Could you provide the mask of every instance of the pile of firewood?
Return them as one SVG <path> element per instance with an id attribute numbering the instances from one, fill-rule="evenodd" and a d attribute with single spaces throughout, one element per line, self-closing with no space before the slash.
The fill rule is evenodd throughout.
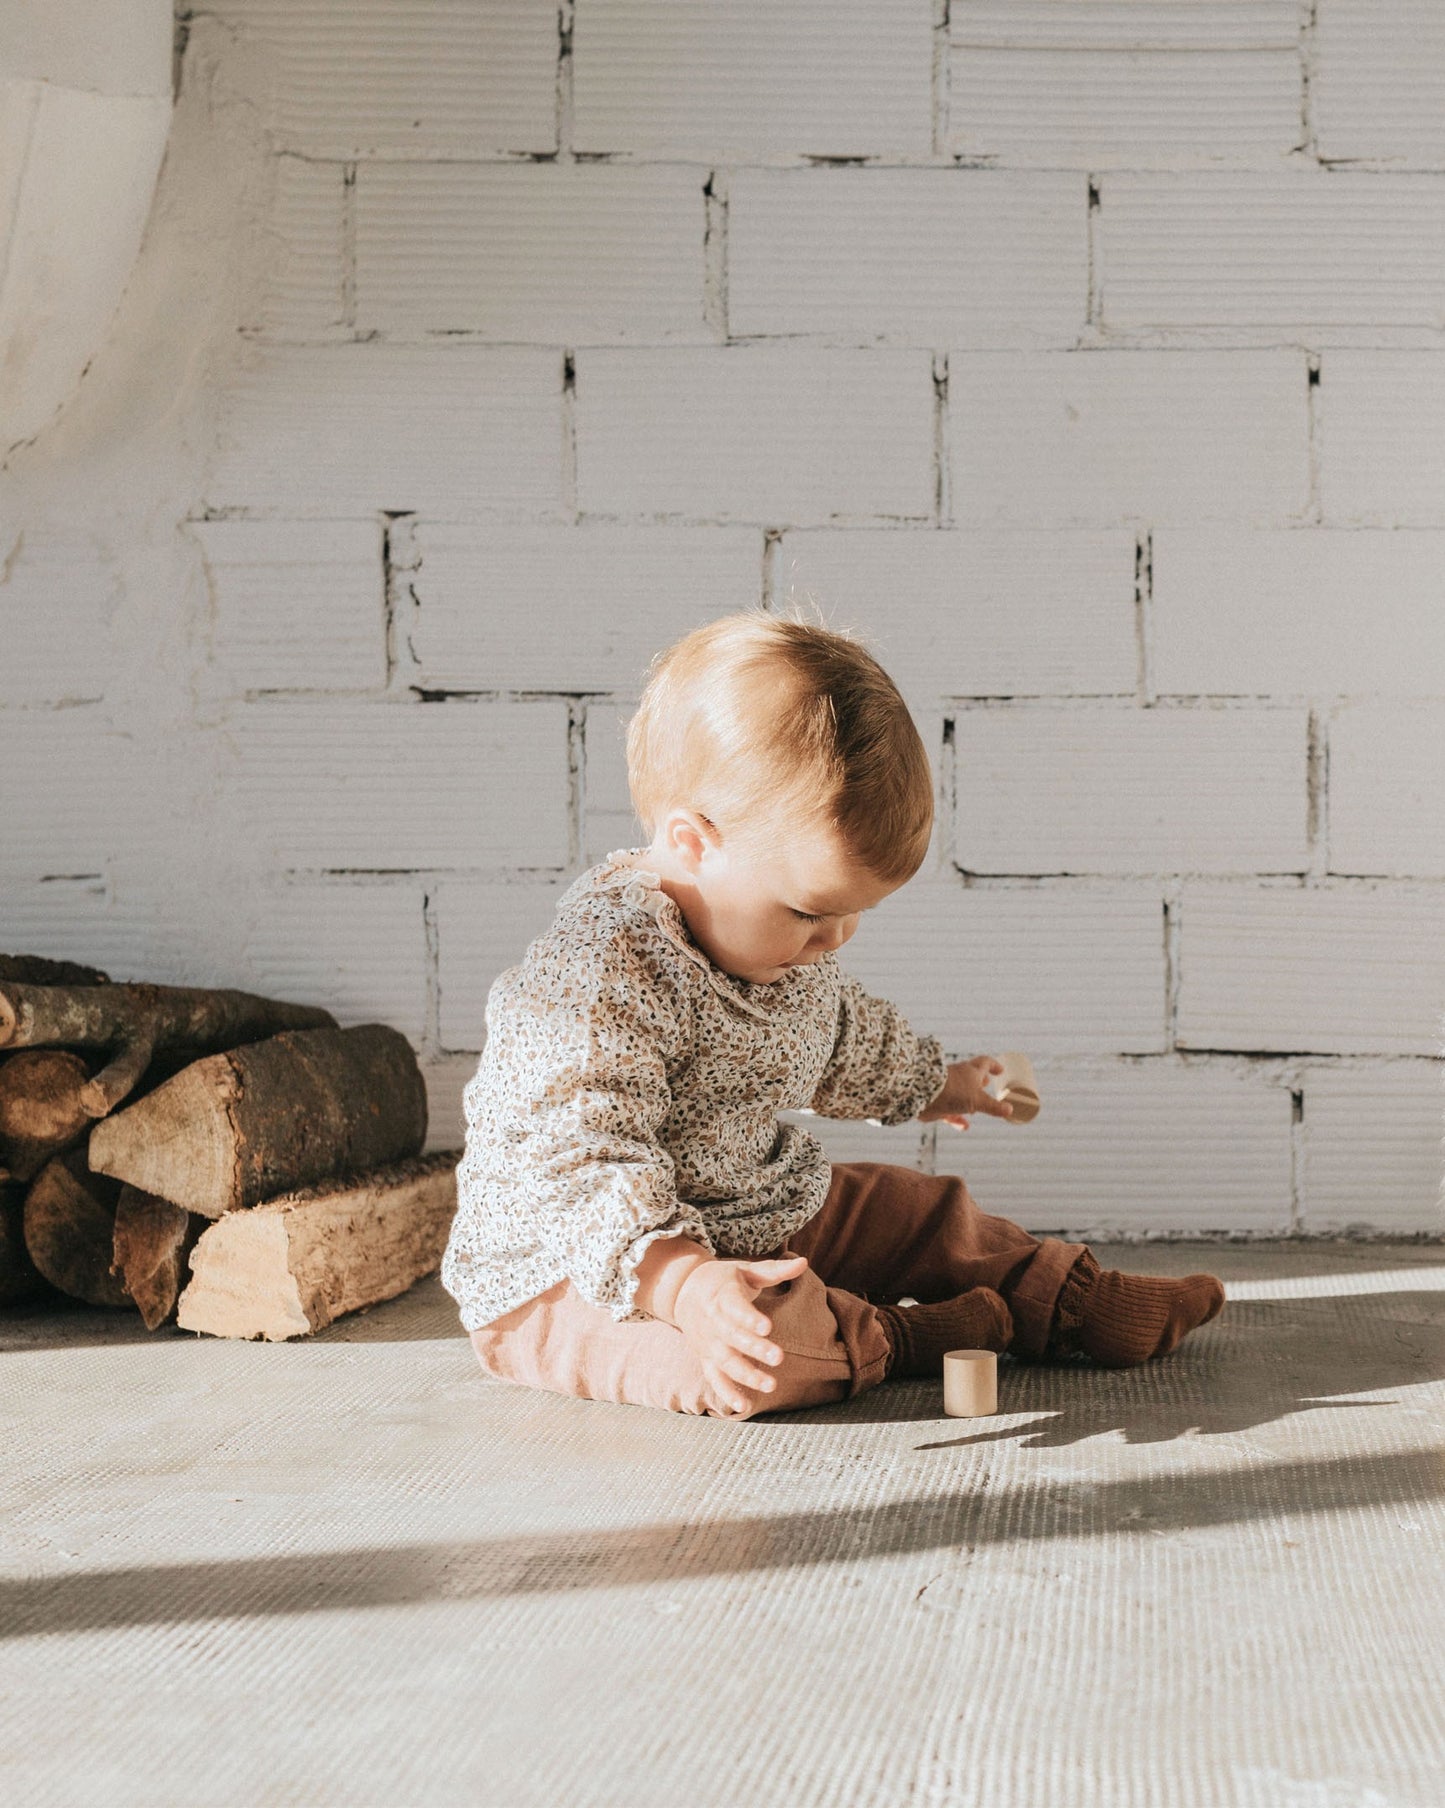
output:
<path id="1" fill-rule="evenodd" d="M 422 1075 L 406 1038 L 382 1024 L 340 1029 L 328 1012 L 237 992 L 115 983 L 95 969 L 25 956 L 0 956 L 0 1307 L 63 1294 L 95 1306 L 138 1309 L 149 1330 L 167 1324 L 223 1336 L 283 1338 L 314 1331 L 341 1314 L 398 1294 L 439 1265 L 455 1204 L 456 1150 L 422 1157 L 428 1112 Z"/>

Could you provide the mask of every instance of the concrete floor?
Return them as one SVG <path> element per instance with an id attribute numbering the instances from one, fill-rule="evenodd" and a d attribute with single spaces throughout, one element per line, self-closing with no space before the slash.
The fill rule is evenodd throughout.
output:
<path id="1" fill-rule="evenodd" d="M 436 1280 L 302 1344 L 221 1343 L 95 1311 L 12 1314 L 0 1329 L 0 1387 L 6 1430 L 0 1623 L 0 1790 L 7 1801 L 38 1805 L 412 1805 L 851 1808 L 899 1803 L 1062 1808 L 1440 1808 L 1445 1792 L 1445 1247 L 1347 1244 L 1097 1246 L 1106 1264 L 1157 1272 L 1214 1268 L 1230 1287 L 1225 1312 L 1171 1357 L 1132 1372 L 1000 1364 L 1000 1416 L 976 1422 L 943 1419 L 937 1384 L 896 1383 L 838 1408 L 731 1425 L 535 1394 L 482 1377 Z"/>

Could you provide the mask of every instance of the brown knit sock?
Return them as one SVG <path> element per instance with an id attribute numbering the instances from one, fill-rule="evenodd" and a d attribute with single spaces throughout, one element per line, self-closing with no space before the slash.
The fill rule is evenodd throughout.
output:
<path id="1" fill-rule="evenodd" d="M 1215 1318 L 1225 1303 L 1224 1287 L 1217 1277 L 1203 1272 L 1181 1277 L 1139 1275 L 1116 1270 L 1102 1270 L 1092 1252 L 1086 1249 L 1075 1262 L 1059 1294 L 1046 1352 L 1048 1358 L 1080 1354 L 1105 1367 L 1132 1367 L 1173 1350 L 1191 1330 Z"/>
<path id="2" fill-rule="evenodd" d="M 881 1305 L 875 1307 L 892 1350 L 884 1375 L 892 1376 L 935 1376 L 942 1373 L 942 1358 L 947 1351 L 963 1348 L 1005 1351 L 1013 1335 L 1013 1318 L 1006 1301 L 994 1290 L 980 1285 L 949 1300 L 905 1306 Z"/>

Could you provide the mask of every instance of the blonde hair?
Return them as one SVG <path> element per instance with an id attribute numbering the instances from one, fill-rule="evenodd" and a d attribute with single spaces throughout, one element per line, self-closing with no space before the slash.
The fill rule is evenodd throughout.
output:
<path id="1" fill-rule="evenodd" d="M 762 855 L 776 849 L 805 827 L 834 832 L 845 854 L 883 881 L 901 885 L 917 871 L 926 854 L 933 822 L 933 779 L 926 750 L 902 697 L 882 666 L 849 631 L 753 607 L 710 621 L 653 657 L 638 709 L 628 723 L 626 741 L 629 787 L 635 811 L 651 837 L 666 809 L 679 804 L 693 809 L 727 839 Z"/>

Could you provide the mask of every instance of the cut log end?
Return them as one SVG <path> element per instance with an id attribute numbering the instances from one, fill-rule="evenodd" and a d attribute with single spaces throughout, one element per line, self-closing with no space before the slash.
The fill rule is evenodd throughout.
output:
<path id="1" fill-rule="evenodd" d="M 233 1338 L 281 1341 L 320 1329 L 342 1315 L 396 1296 L 439 1266 L 455 1211 L 457 1151 L 447 1151 L 280 1198 L 227 1216 L 206 1228 L 191 1255 L 191 1279 L 179 1301 L 178 1324 L 184 1329 Z"/>
<path id="2" fill-rule="evenodd" d="M 79 1056 L 65 1049 L 23 1049 L 0 1062 L 0 1163 L 14 1181 L 29 1181 L 53 1156 L 81 1139 L 92 1121 L 80 1101 L 90 1070 Z"/>
<path id="3" fill-rule="evenodd" d="M 148 1330 L 155 1330 L 174 1316 L 179 1295 L 188 1273 L 188 1259 L 206 1221 L 165 1200 L 131 1187 L 122 1187 L 116 1209 L 113 1246 L 115 1268 L 120 1272 L 126 1291 L 137 1306 Z"/>
<path id="4" fill-rule="evenodd" d="M 30 1257 L 41 1274 L 60 1291 L 94 1306 L 124 1308 L 133 1304 L 122 1279 L 112 1273 L 115 1217 L 119 1188 L 116 1183 L 88 1171 L 83 1150 L 52 1158 L 32 1182 L 24 1204 L 24 1238 Z"/>

